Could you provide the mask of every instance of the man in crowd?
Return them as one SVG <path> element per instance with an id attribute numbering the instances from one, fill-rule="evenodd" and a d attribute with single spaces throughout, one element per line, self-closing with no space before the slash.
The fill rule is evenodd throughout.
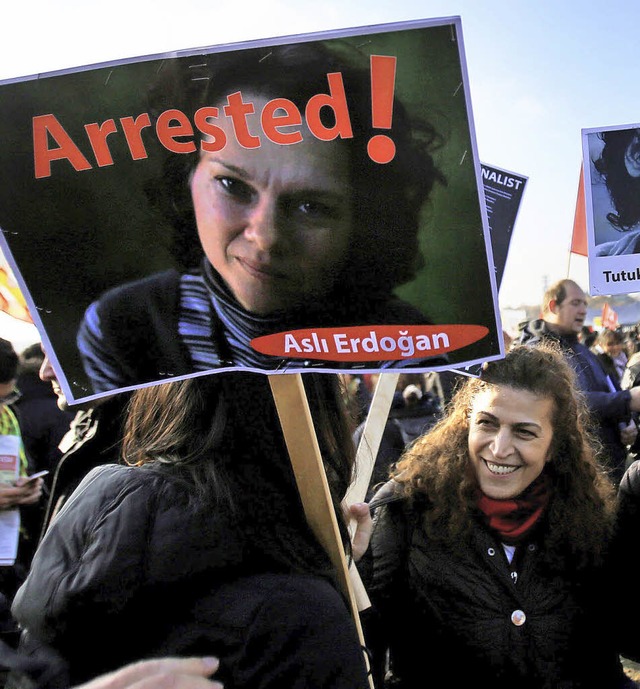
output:
<path id="1" fill-rule="evenodd" d="M 51 486 L 51 491 L 44 519 L 43 535 L 51 520 L 88 472 L 95 467 L 104 464 L 117 462 L 119 458 L 125 412 L 131 393 L 119 393 L 115 395 L 100 398 L 91 402 L 73 407 L 78 410 L 71 423 L 69 431 L 63 438 L 59 445 L 62 455 L 56 468 Z M 43 349 L 44 357 L 39 373 L 41 380 L 49 382 L 57 396 L 58 407 L 62 410 L 70 409 L 51 362 Z"/>
<path id="2" fill-rule="evenodd" d="M 0 338 L 0 539 L 4 553 L 7 557 L 5 563 L 0 566 L 0 593 L 10 600 L 26 575 L 37 534 L 30 534 L 25 527 L 23 510 L 38 503 L 42 497 L 43 482 L 41 477 L 28 481 L 29 468 L 28 459 L 24 448 L 17 414 L 12 406 L 20 396 L 16 387 L 18 371 L 19 358 L 11 342 Z M 17 537 L 17 550 L 14 554 L 10 541 Z"/>
<path id="3" fill-rule="evenodd" d="M 75 415 L 73 410 L 64 411 L 59 409 L 56 396 L 50 383 L 40 379 L 39 373 L 44 357 L 40 343 L 35 343 L 18 352 L 20 362 L 18 370 L 17 388 L 22 395 L 15 405 L 18 412 L 23 441 L 27 455 L 34 471 L 47 470 L 51 473 L 44 479 L 46 493 L 61 454 L 58 446 L 62 438 L 66 434 Z"/>
<path id="4" fill-rule="evenodd" d="M 572 280 L 564 279 L 555 283 L 545 292 L 542 305 L 542 318 L 531 321 L 524 326 L 519 341 L 533 346 L 542 340 L 552 340 L 559 343 L 576 373 L 578 385 L 585 395 L 589 407 L 597 424 L 596 430 L 605 450 L 604 460 L 613 480 L 618 484 L 624 471 L 629 447 L 638 433 L 630 413 L 640 411 L 640 388 L 624 390 L 606 374 L 596 355 L 577 338 L 584 324 L 587 312 L 587 298 L 583 290 Z"/>

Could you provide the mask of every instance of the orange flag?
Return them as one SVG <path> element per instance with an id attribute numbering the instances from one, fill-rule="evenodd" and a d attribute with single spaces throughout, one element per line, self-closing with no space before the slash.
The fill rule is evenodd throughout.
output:
<path id="1" fill-rule="evenodd" d="M 602 310 L 602 326 L 610 330 L 615 330 L 618 326 L 618 314 L 610 307 L 608 303 L 605 303 Z"/>
<path id="2" fill-rule="evenodd" d="M 23 295 L 10 269 L 5 265 L 0 265 L 0 310 L 18 319 L 29 323 L 33 322 Z"/>
<path id="3" fill-rule="evenodd" d="M 572 239 L 570 252 L 576 254 L 584 256 L 588 256 L 587 245 L 586 214 L 583 167 L 581 164 L 579 182 L 574 220 Z"/>

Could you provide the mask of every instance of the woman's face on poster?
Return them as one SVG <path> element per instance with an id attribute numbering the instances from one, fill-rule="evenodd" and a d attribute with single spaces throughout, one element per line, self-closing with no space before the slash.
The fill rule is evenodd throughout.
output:
<path id="1" fill-rule="evenodd" d="M 278 146 L 265 138 L 260 126 L 260 113 L 268 99 L 245 93 L 245 101 L 254 103 L 255 113 L 247 116 L 248 129 L 253 134 L 260 134 L 261 146 L 251 149 L 242 147 L 236 139 L 231 118 L 223 117 L 216 123 L 225 133 L 228 142 L 221 151 L 203 152 L 191 178 L 191 190 L 198 232 L 205 255 L 243 307 L 259 316 L 283 312 L 323 297 L 333 286 L 342 269 L 350 248 L 353 230 L 352 192 L 349 170 L 349 153 L 345 143 L 338 140 L 327 142 L 315 138 L 303 124 L 300 130 L 304 139 L 299 143 Z"/>

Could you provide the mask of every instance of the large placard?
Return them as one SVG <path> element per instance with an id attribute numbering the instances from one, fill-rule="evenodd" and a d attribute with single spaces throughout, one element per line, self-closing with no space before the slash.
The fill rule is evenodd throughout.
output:
<path id="1" fill-rule="evenodd" d="M 448 18 L 376 26 L 182 51 L 0 82 L 0 223 L 3 246 L 70 400 L 79 401 L 172 378 L 243 368 L 269 373 L 355 370 L 368 372 L 411 367 L 416 372 L 466 366 L 504 356 L 494 267 L 473 124 L 460 18 Z"/>
<path id="2" fill-rule="evenodd" d="M 584 190 L 585 198 L 587 250 L 589 266 L 589 294 L 610 295 L 640 291 L 640 124 L 622 125 L 582 130 Z"/>
<path id="3" fill-rule="evenodd" d="M 522 175 L 494 166 L 483 163 L 481 164 L 485 200 L 491 236 L 492 250 L 498 289 L 500 288 L 509 251 L 513 231 L 528 178 Z"/>

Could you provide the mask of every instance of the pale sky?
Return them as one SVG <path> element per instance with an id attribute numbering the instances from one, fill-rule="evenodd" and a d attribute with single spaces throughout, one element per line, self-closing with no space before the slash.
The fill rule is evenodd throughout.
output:
<path id="1" fill-rule="evenodd" d="M 0 80 L 100 62 L 260 38 L 434 17 L 461 16 L 479 161 L 529 177 L 512 240 L 500 296 L 501 307 L 539 303 L 545 284 L 569 274 L 569 251 L 581 158 L 581 128 L 640 122 L 640 94 L 633 90 L 637 81 L 637 31 L 640 24 L 640 3 L 635 0 L 583 1 L 541 0 L 361 0 L 302 3 L 297 0 L 246 1 L 231 3 L 184 0 L 180 2 L 115 0 L 99 4 L 76 0 L 17 2 L 4 6 L 0 34 Z M 585 262 L 573 261 L 570 273 L 589 291 Z"/>

